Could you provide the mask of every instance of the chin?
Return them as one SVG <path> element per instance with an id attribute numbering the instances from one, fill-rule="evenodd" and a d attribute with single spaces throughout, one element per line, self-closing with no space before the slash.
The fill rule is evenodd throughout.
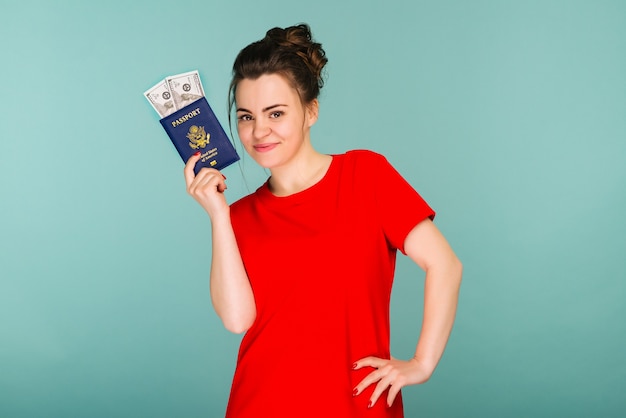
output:
<path id="1" fill-rule="evenodd" d="M 260 155 L 255 153 L 254 155 L 251 155 L 252 159 L 261 167 L 265 169 L 271 169 L 279 165 L 280 165 L 278 159 L 274 157 L 267 155 Z"/>

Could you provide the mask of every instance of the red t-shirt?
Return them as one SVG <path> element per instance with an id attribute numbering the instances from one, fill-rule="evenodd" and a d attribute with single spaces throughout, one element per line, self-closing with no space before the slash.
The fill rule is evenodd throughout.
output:
<path id="1" fill-rule="evenodd" d="M 366 356 L 390 358 L 389 306 L 397 249 L 403 251 L 404 240 L 412 228 L 427 217 L 434 217 L 434 211 L 382 156 L 369 151 L 353 151 L 335 156 L 325 176 L 315 186 L 286 197 L 275 197 L 266 185 L 231 205 L 232 226 L 255 297 L 257 312 L 255 321 L 242 340 L 226 415 L 230 418 L 270 418 L 403 417 L 402 398 L 398 396 L 390 409 L 386 405 L 386 391 L 372 409 L 366 408 L 375 384 L 356 397 L 352 396 L 353 389 L 373 368 L 352 371 L 352 363 Z"/>

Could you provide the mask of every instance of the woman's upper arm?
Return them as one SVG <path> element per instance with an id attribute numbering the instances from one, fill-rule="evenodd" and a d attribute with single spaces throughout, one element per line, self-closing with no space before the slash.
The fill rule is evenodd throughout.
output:
<path id="1" fill-rule="evenodd" d="M 443 266 L 460 265 L 460 262 L 446 239 L 443 235 L 431 220 L 427 218 L 416 225 L 408 234 L 405 239 L 404 246 L 405 253 L 417 264 L 425 271 L 434 266 Z"/>

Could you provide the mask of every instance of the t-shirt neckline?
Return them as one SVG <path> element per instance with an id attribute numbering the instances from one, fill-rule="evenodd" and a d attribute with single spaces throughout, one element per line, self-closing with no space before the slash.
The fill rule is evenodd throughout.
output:
<path id="1" fill-rule="evenodd" d="M 286 196 L 277 196 L 272 193 L 269 187 L 269 177 L 265 182 L 257 191 L 259 198 L 267 204 L 282 205 L 288 205 L 298 203 L 315 197 L 319 193 L 324 190 L 326 184 L 335 174 L 338 165 L 339 155 L 333 154 L 329 154 L 332 158 L 331 162 L 325 174 L 318 182 L 303 190 Z"/>

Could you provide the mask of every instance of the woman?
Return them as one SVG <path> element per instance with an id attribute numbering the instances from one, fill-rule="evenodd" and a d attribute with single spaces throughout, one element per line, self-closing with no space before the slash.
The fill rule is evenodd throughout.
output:
<path id="1" fill-rule="evenodd" d="M 318 93 L 323 84 L 322 70 L 327 61 L 322 45 L 313 41 L 308 25 L 271 29 L 263 39 L 244 48 L 234 62 L 229 104 L 236 105 L 238 134 L 247 153 L 272 174 L 261 188 L 229 206 L 224 198 L 225 180 L 218 170 L 204 168 L 195 177 L 193 169 L 200 156 L 192 156 L 184 169 L 188 191 L 209 214 L 212 225 L 212 261 L 210 279 L 212 303 L 227 329 L 237 333 L 247 331 L 242 340 L 226 417 L 403 417 L 400 388 L 428 380 L 441 357 L 454 321 L 462 266 L 442 235 L 432 223 L 434 212 L 382 156 L 368 151 L 352 151 L 339 155 L 324 155 L 313 149 L 309 130 L 318 118 Z M 397 250 L 402 251 L 426 271 L 424 316 L 420 339 L 413 358 L 406 361 L 391 358 L 389 346 L 389 303 Z"/>

